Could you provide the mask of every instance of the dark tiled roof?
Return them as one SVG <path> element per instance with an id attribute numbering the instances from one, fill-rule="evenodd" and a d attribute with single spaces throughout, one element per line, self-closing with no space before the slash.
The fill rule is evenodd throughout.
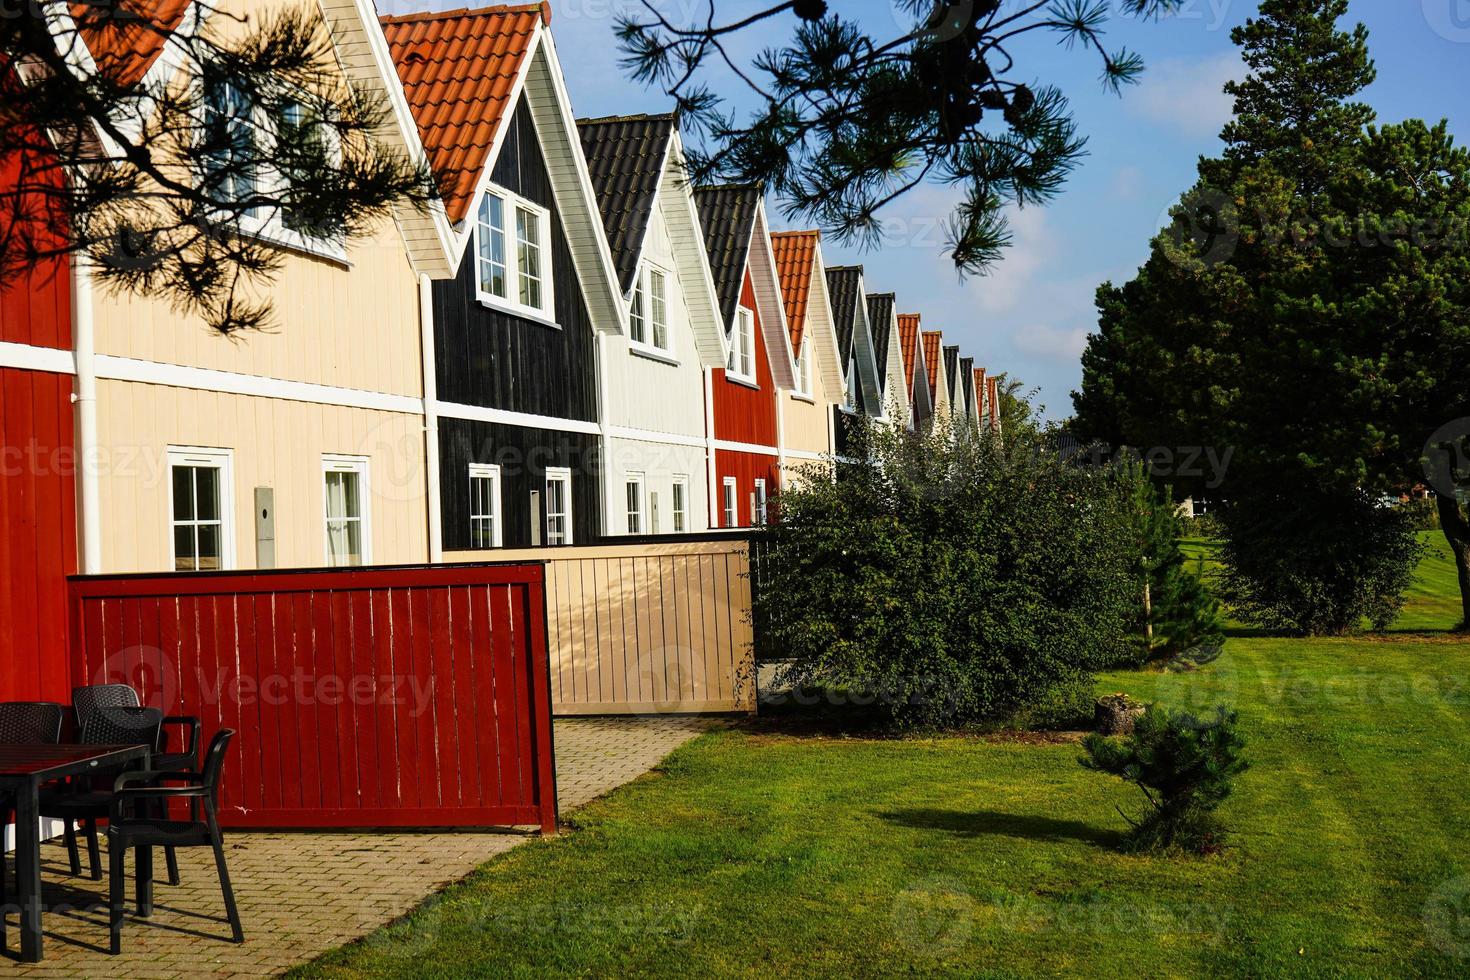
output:
<path id="1" fill-rule="evenodd" d="M 951 393 L 957 393 L 957 377 L 959 354 L 960 348 L 956 345 L 944 347 L 945 379 L 946 385 Z M 956 412 L 963 408 L 963 399 L 961 395 L 960 404 L 956 406 Z"/>
<path id="2" fill-rule="evenodd" d="M 967 383 L 973 378 L 974 362 L 974 357 L 964 357 L 959 359 L 959 376 L 957 382 L 965 400 L 967 413 L 975 410 L 977 404 L 974 400 L 973 385 Z"/>
<path id="3" fill-rule="evenodd" d="M 852 352 L 860 279 L 863 270 L 859 265 L 827 268 L 828 289 L 833 312 L 841 360 L 845 371 Z"/>
<path id="4" fill-rule="evenodd" d="M 819 231 L 793 231 L 771 234 L 771 242 L 786 311 L 792 349 L 799 356 L 809 302 L 813 269 L 820 238 Z"/>
<path id="5" fill-rule="evenodd" d="M 694 195 L 725 328 L 728 333 L 740 297 L 756 212 L 762 193 L 759 187 L 751 185 L 724 185 L 695 189 Z"/>
<path id="6" fill-rule="evenodd" d="M 868 319 L 874 343 L 879 382 L 886 390 L 887 382 L 886 375 L 890 345 L 893 341 L 892 331 L 896 299 L 893 292 L 867 295 Z"/>
<path id="7" fill-rule="evenodd" d="M 457 223 L 464 220 L 500 125 L 510 112 L 510 97 L 538 25 L 550 17 L 549 7 L 539 3 L 520 6 L 502 6 L 379 18 L 431 166 L 438 179 L 449 219 Z"/>
<path id="8" fill-rule="evenodd" d="M 578 120 L 578 130 L 604 225 L 612 252 L 620 286 L 625 293 L 632 288 L 646 231 L 654 206 L 663 166 L 675 124 L 673 114 L 659 114 Z"/>

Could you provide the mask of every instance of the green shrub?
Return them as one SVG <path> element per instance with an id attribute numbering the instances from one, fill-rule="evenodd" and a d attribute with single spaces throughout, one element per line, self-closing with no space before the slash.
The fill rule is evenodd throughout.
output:
<path id="1" fill-rule="evenodd" d="M 1017 711 L 1007 722 L 1007 728 L 1026 730 L 1078 730 L 1090 727 L 1093 721 L 1097 697 L 1096 683 L 1090 674 L 1082 674 L 1075 677 L 1061 680 L 1051 688 Z"/>
<path id="2" fill-rule="evenodd" d="M 1399 612 L 1423 550 L 1415 535 L 1412 516 L 1398 508 L 1384 506 L 1362 494 L 1342 495 L 1303 491 L 1233 499 L 1222 515 L 1227 534 L 1221 556 L 1225 568 L 1222 594 L 1238 618 L 1251 625 L 1306 635 L 1337 635 L 1358 630 L 1365 619 L 1377 630 L 1387 629 Z"/>
<path id="3" fill-rule="evenodd" d="M 761 549 L 752 582 L 762 647 L 790 658 L 776 683 L 866 691 L 890 725 L 929 727 L 1004 720 L 1068 683 L 1127 656 L 1138 601 L 1125 484 L 1114 469 L 1070 465 L 1037 438 L 1002 446 L 992 439 L 951 440 L 941 431 L 924 438 L 868 426 L 855 430 L 848 453 L 864 462 L 844 466 L 836 481 L 814 474 L 781 496 L 779 518 Z"/>
<path id="4" fill-rule="evenodd" d="M 1078 760 L 1085 768 L 1114 775 L 1139 787 L 1149 808 L 1125 838 L 1129 849 L 1141 851 L 1184 850 L 1203 854 L 1218 849 L 1224 838 L 1213 811 L 1230 795 L 1234 778 L 1249 767 L 1241 756 L 1244 740 L 1237 730 L 1237 714 L 1219 706 L 1213 719 L 1206 722 L 1187 712 L 1172 712 L 1160 705 L 1150 705 L 1130 735 L 1111 738 L 1092 733 L 1083 743 L 1087 754 Z"/>

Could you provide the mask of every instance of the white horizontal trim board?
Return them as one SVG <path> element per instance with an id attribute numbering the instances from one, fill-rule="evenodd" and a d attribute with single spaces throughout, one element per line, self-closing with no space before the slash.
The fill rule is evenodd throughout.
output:
<path id="1" fill-rule="evenodd" d="M 431 405 L 438 416 L 473 421 L 479 421 L 584 434 L 599 435 L 603 432 L 601 426 L 595 422 L 524 413 L 436 400 Z"/>
<path id="2" fill-rule="evenodd" d="M 0 367 L 39 371 L 64 374 L 75 374 L 75 360 L 72 350 L 46 347 L 8 342 L 0 342 Z"/>
<path id="3" fill-rule="evenodd" d="M 148 361 L 111 355 L 98 355 L 96 359 L 98 379 L 128 381 L 329 405 L 423 415 L 423 400 L 416 397 L 279 379 Z"/>
<path id="4" fill-rule="evenodd" d="M 829 453 L 788 448 L 784 450 L 784 455 L 790 458 L 817 461 L 827 461 L 833 457 Z"/>
<path id="5" fill-rule="evenodd" d="M 742 452 L 773 456 L 778 456 L 782 453 L 777 447 L 722 440 L 713 440 L 714 449 L 720 450 Z"/>
<path id="6" fill-rule="evenodd" d="M 606 432 L 607 438 L 651 443 L 682 446 L 703 449 L 707 446 L 707 440 L 702 436 L 691 436 L 623 426 L 609 426 Z"/>

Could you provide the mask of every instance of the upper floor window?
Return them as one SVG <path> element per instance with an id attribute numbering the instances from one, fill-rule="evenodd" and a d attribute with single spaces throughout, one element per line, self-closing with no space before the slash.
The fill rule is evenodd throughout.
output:
<path id="1" fill-rule="evenodd" d="M 735 477 L 724 477 L 722 484 L 722 495 L 723 527 L 732 528 L 738 526 L 737 495 L 737 485 Z"/>
<path id="2" fill-rule="evenodd" d="M 634 342 L 640 344 L 647 343 L 647 299 L 644 287 L 643 277 L 639 274 L 636 278 L 630 313 L 630 339 Z"/>
<path id="3" fill-rule="evenodd" d="M 674 477 L 671 488 L 672 529 L 676 533 L 685 533 L 688 529 L 688 477 L 684 475 L 679 475 Z"/>
<path id="4" fill-rule="evenodd" d="M 505 308 L 512 313 L 528 313 L 539 318 L 551 318 L 553 310 L 549 276 L 549 213 L 543 208 L 500 188 L 491 188 L 482 198 L 475 225 L 476 284 L 478 297 L 488 304 Z M 514 249 L 509 247 L 512 233 L 514 237 Z"/>
<path id="5" fill-rule="evenodd" d="M 796 360 L 796 393 L 805 396 L 810 396 L 812 391 L 811 376 L 810 337 L 803 337 Z"/>
<path id="6" fill-rule="evenodd" d="M 754 484 L 754 492 L 752 500 L 752 524 L 758 527 L 763 526 L 767 523 L 768 507 L 767 487 L 765 479 L 755 479 Z"/>
<path id="7" fill-rule="evenodd" d="M 367 517 L 367 492 L 368 462 L 366 458 L 350 456 L 323 456 L 325 499 L 326 563 L 330 566 L 359 566 L 370 562 L 370 527 Z"/>
<path id="8" fill-rule="evenodd" d="M 549 545 L 569 545 L 573 543 L 571 501 L 571 477 L 570 470 L 563 468 L 548 468 L 546 472 L 545 515 L 547 533 L 546 540 Z"/>
<path id="9" fill-rule="evenodd" d="M 237 225 L 245 233 L 340 259 L 344 257 L 338 223 L 296 205 L 340 156 L 336 132 L 324 122 L 321 111 L 304 91 L 299 100 L 272 100 L 269 107 L 261 105 L 242 82 L 219 74 L 205 81 L 201 154 L 203 190 L 220 205 L 220 217 Z"/>
<path id="10" fill-rule="evenodd" d="M 727 361 L 727 372 L 745 380 L 754 380 L 754 315 L 750 309 L 742 306 L 737 309 L 736 322 L 731 338 L 731 345 Z"/>
<path id="11" fill-rule="evenodd" d="M 668 273 L 659 269 L 649 267 L 641 270 L 636 278 L 630 311 L 630 339 L 634 344 L 653 349 L 662 353 L 670 353 L 668 310 Z"/>
<path id="12" fill-rule="evenodd" d="M 627 533 L 632 534 L 645 533 L 645 482 L 643 474 L 629 473 L 625 481 L 626 503 L 626 519 Z"/>

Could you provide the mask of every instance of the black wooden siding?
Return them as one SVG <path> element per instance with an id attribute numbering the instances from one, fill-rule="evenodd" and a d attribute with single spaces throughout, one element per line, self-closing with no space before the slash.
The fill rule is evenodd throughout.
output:
<path id="1" fill-rule="evenodd" d="M 598 436 L 441 417 L 439 424 L 443 545 L 446 550 L 471 549 L 469 483 L 470 464 L 494 464 L 500 466 L 503 547 L 528 547 L 532 545 L 530 491 L 542 491 L 543 523 L 545 476 L 547 467 L 565 467 L 571 470 L 573 544 L 592 544 L 598 542 L 601 531 L 600 453 Z M 546 541 L 544 522 L 540 541 Z"/>
<path id="2" fill-rule="evenodd" d="M 467 245 L 457 278 L 433 283 L 438 396 L 441 400 L 517 412 L 595 422 L 597 414 L 596 356 L 593 324 L 573 263 L 530 113 L 523 98 L 511 120 L 491 178 L 494 182 L 548 209 L 550 216 L 552 276 L 556 320 L 561 329 L 487 308 L 476 298 L 474 241 Z"/>

